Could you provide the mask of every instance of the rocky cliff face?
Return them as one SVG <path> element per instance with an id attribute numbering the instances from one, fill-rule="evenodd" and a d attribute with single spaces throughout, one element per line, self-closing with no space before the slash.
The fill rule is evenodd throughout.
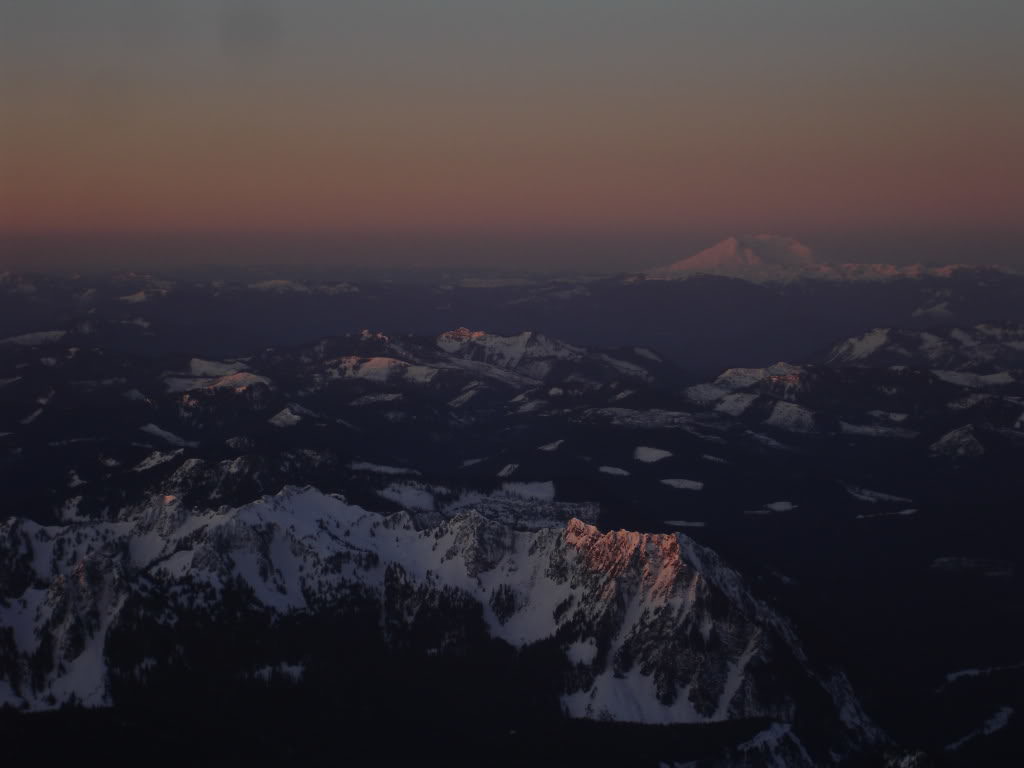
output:
<path id="1" fill-rule="evenodd" d="M 786 623 L 749 594 L 738 575 L 720 563 L 713 553 L 684 536 L 601 531 L 574 518 L 563 528 L 520 532 L 468 509 L 434 528 L 418 530 L 405 512 L 383 517 L 311 489 L 289 489 L 246 506 L 208 511 L 189 511 L 174 497 L 160 497 L 116 522 L 47 527 L 15 518 L 0 527 L 0 625 L 8 630 L 1 640 L 0 693 L 7 704 L 41 710 L 70 700 L 98 706 L 111 703 L 111 677 L 126 674 L 123 663 L 111 668 L 105 643 L 113 628 L 151 624 L 174 627 L 183 615 L 199 610 L 214 615 L 240 591 L 249 606 L 271 618 L 313 614 L 358 598 L 377 606 L 382 643 L 390 630 L 414 624 L 424 612 L 446 605 L 476 606 L 491 637 L 519 647 L 554 641 L 565 657 L 561 707 L 569 716 L 649 723 L 698 723 L 760 717 L 788 725 L 799 722 L 803 708 L 825 706 L 838 743 L 846 747 L 878 738 L 843 678 L 823 676 L 807 659 Z M 130 673 L 138 679 L 167 660 L 145 657 Z M 441 651 L 454 626 L 431 639 Z M 798 735 L 775 733 L 794 750 Z"/>

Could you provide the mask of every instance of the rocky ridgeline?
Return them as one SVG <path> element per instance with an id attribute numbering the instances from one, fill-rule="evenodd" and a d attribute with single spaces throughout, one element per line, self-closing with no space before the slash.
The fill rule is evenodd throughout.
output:
<path id="1" fill-rule="evenodd" d="M 312 489 L 291 489 L 242 507 L 193 512 L 172 497 L 158 498 L 117 522 L 46 527 L 18 518 L 0 526 L 0 625 L 9 629 L 0 639 L 0 695 L 11 705 L 44 710 L 72 700 L 95 706 L 112 704 L 112 681 L 127 674 L 140 681 L 171 660 L 148 656 L 130 670 L 110 660 L 106 640 L 123 627 L 174 626 L 196 610 L 215 620 L 221 607 L 240 592 L 249 610 L 271 617 L 314 615 L 358 598 L 377 606 L 382 641 L 434 610 L 444 622 L 444 606 L 476 606 L 491 637 L 521 648 L 553 640 L 564 655 L 561 707 L 570 716 L 649 723 L 700 723 L 762 717 L 793 727 L 775 734 L 788 751 L 803 752 L 798 726 L 810 708 L 820 721 L 823 703 L 833 746 L 849 748 L 878 738 L 845 681 L 816 669 L 808 660 L 785 622 L 749 594 L 738 575 L 721 564 L 714 554 L 682 535 L 603 532 L 575 518 L 563 527 L 521 532 L 467 509 L 433 528 L 419 530 L 405 512 L 383 517 Z M 251 674 L 295 660 L 267 658 Z"/>

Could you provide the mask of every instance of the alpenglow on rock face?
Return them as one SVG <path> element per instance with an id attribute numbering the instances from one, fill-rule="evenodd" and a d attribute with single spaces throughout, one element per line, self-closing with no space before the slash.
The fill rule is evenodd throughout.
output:
<path id="1" fill-rule="evenodd" d="M 443 595 L 479 604 L 489 634 L 518 648 L 554 637 L 565 656 L 562 707 L 569 716 L 649 723 L 696 723 L 762 717 L 781 723 L 800 722 L 802 709 L 828 704 L 829 717 L 847 745 L 870 741 L 876 734 L 843 678 L 827 676 L 813 668 L 786 623 L 748 593 L 738 575 L 686 536 L 599 530 L 574 518 L 563 527 L 521 532 L 468 510 L 436 527 L 418 531 L 404 511 L 383 517 L 312 489 L 290 489 L 239 508 L 191 512 L 172 497 L 157 498 L 125 520 L 47 527 L 15 517 L 0 526 L 0 628 L 0 702 L 42 710 L 73 699 L 94 706 L 111 704 L 111 679 L 127 673 L 108 658 L 107 640 L 120 626 L 173 625 L 190 610 L 216 614 L 228 591 L 242 591 L 259 610 L 272 617 L 317 613 L 358 596 L 377 604 L 382 627 L 394 620 L 409 622 Z M 166 661 L 149 657 L 142 666 L 151 671 Z"/>

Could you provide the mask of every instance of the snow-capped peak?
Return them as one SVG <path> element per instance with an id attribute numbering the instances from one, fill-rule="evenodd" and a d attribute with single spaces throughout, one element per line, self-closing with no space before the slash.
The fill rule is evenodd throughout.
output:
<path id="1" fill-rule="evenodd" d="M 799 279 L 878 281 L 905 278 L 935 277 L 948 278 L 958 270 L 970 268 L 959 264 L 931 267 L 919 264 L 901 266 L 883 263 L 830 263 L 818 260 L 810 248 L 792 237 L 766 234 L 729 237 L 693 255 L 647 273 L 650 279 L 676 279 L 699 275 L 714 275 L 739 278 L 755 282 L 787 282 Z"/>
<path id="2" fill-rule="evenodd" d="M 584 354 L 584 350 L 528 330 L 510 337 L 461 327 L 438 335 L 436 341 L 437 347 L 454 357 L 477 361 L 508 370 L 514 369 L 523 374 L 541 379 L 550 372 L 551 363 L 555 360 L 577 360 Z"/>
<path id="3" fill-rule="evenodd" d="M 814 258 L 811 249 L 793 238 L 764 234 L 728 238 L 694 255 L 662 268 L 657 272 L 710 273 L 741 270 L 752 267 L 788 267 L 814 264 Z"/>

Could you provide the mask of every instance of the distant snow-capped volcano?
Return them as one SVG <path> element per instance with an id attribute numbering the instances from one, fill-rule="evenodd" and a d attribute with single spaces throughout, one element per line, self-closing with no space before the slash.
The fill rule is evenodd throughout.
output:
<path id="1" fill-rule="evenodd" d="M 730 237 L 694 255 L 663 268 L 664 272 L 702 272 L 751 267 L 778 266 L 799 266 L 813 264 L 814 260 L 811 249 L 793 238 L 762 234 L 750 236 Z"/>
<path id="2" fill-rule="evenodd" d="M 655 279 L 679 279 L 697 275 L 716 275 L 740 278 L 756 282 L 785 282 L 806 278 L 841 280 L 882 280 L 903 277 L 907 278 L 928 276 L 947 277 L 955 271 L 966 267 L 959 265 L 928 267 L 919 264 L 906 266 L 875 263 L 830 264 L 816 260 L 811 249 L 794 238 L 774 235 L 760 234 L 728 238 L 689 257 L 649 272 L 648 277 Z"/>

